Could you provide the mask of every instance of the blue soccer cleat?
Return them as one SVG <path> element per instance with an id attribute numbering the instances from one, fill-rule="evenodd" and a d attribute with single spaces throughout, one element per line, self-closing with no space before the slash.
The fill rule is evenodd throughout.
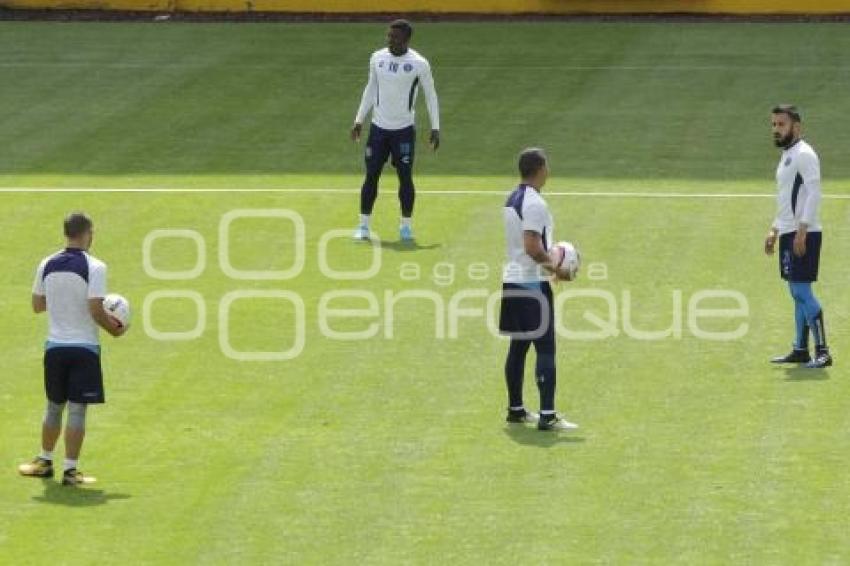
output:
<path id="1" fill-rule="evenodd" d="M 352 238 L 356 240 L 370 240 L 370 234 L 369 227 L 365 225 L 361 225 L 353 232 Z"/>
<path id="2" fill-rule="evenodd" d="M 803 366 L 808 369 L 822 369 L 833 365 L 833 360 L 828 350 L 824 349 L 817 352 L 815 358 L 810 361 Z"/>

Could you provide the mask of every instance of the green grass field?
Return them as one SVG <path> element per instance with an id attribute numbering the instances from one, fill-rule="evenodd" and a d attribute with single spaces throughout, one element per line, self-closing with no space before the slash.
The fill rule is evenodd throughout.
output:
<path id="1" fill-rule="evenodd" d="M 849 351 L 850 134 L 843 103 L 850 81 L 850 37 L 842 24 L 421 24 L 413 44 L 432 61 L 443 113 L 443 147 L 433 156 L 421 142 L 417 163 L 417 248 L 397 245 L 395 182 L 389 169 L 376 210 L 381 267 L 366 281 L 333 281 L 320 270 L 319 239 L 329 230 L 355 227 L 362 151 L 346 137 L 365 79 L 368 54 L 382 42 L 382 24 L 214 25 L 0 23 L 0 209 L 3 213 L 0 334 L 6 367 L 0 385 L 0 563 L 479 564 L 838 564 L 850 562 L 850 417 L 845 359 Z M 578 434 L 559 436 L 504 426 L 503 341 L 490 335 L 482 319 L 461 319 L 456 337 L 435 337 L 435 306 L 421 298 L 397 302 L 392 337 L 387 336 L 385 292 L 427 291 L 447 306 L 460 291 L 497 292 L 503 251 L 501 205 L 513 183 L 515 153 L 529 143 L 544 146 L 552 159 L 552 177 L 549 196 L 560 238 L 579 242 L 586 264 L 606 265 L 607 279 L 584 278 L 559 290 L 609 291 L 617 300 L 616 338 L 558 341 L 559 410 L 583 426 Z M 104 344 L 108 404 L 91 411 L 82 468 L 100 479 L 93 487 L 75 490 L 17 477 L 16 465 L 36 453 L 43 402 L 40 362 L 46 322 L 29 311 L 29 290 L 38 260 L 61 246 L 61 217 L 81 207 L 97 222 L 94 253 L 108 262 L 110 289 L 128 295 L 136 312 L 131 334 Z M 769 137 L 769 108 L 778 101 L 795 101 L 804 111 L 808 138 L 820 153 L 826 194 L 822 210 L 826 236 L 818 294 L 824 305 L 836 367 L 818 373 L 770 367 L 766 359 L 787 349 L 793 333 L 793 305 L 761 243 L 772 216 L 776 152 Z M 219 225 L 224 214 L 237 209 L 289 209 L 304 219 L 304 270 L 289 281 L 233 280 L 219 268 Z M 304 300 L 304 349 L 294 360 L 270 362 L 232 360 L 221 351 L 219 307 L 229 292 L 292 291 Z M 236 300 L 229 312 L 229 343 L 239 351 L 282 351 L 295 345 L 296 312 L 287 302 Z M 240 270 L 285 269 L 293 264 L 295 233 L 286 220 L 240 219 L 231 225 L 230 263 Z M 204 238 L 207 268 L 192 281 L 158 281 L 143 269 L 143 241 L 159 229 L 193 229 Z M 698 291 L 739 291 L 749 304 L 746 318 L 699 322 L 716 332 L 748 324 L 744 337 L 731 341 L 700 340 L 688 327 L 688 302 Z M 377 324 L 377 336 L 365 341 L 330 340 L 319 329 L 321 298 L 334 291 L 365 291 L 376 296 L 376 316 L 366 320 L 333 320 L 333 329 L 354 331 Z M 144 318 L 144 299 L 157 290 L 200 292 L 208 319 L 198 339 L 155 341 L 147 331 L 191 332 L 197 317 L 191 300 L 161 299 Z M 191 270 L 197 254 L 189 239 L 157 240 L 151 258 L 158 270 Z M 648 342 L 628 336 L 623 318 L 624 293 L 631 297 L 630 323 L 642 331 L 668 328 L 676 292 L 682 292 L 682 336 Z M 366 269 L 373 248 L 339 238 L 327 250 L 334 269 Z M 574 298 L 559 315 L 570 329 L 590 331 L 584 313 L 607 316 L 600 300 Z M 614 197 L 611 192 L 676 193 L 679 197 Z M 538 406 L 530 367 L 526 385 L 527 405 Z M 469 277 L 470 264 L 490 266 L 482 280 Z M 365 301 L 339 300 L 332 307 L 364 309 Z M 401 277 L 413 263 L 422 270 L 417 282 Z M 202 190 L 195 192 L 117 192 L 113 189 Z M 29 188 L 85 189 L 89 191 L 37 192 Z M 482 308 L 485 300 L 470 298 L 462 306 Z"/>

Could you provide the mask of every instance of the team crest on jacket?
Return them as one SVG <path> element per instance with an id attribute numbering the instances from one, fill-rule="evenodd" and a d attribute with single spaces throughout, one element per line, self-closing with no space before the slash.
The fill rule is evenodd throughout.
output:
<path id="1" fill-rule="evenodd" d="M 790 156 L 785 160 L 784 165 L 786 167 L 790 165 L 792 160 Z"/>
<path id="2" fill-rule="evenodd" d="M 412 64 L 408 63 L 407 63 L 403 66 L 403 70 L 408 73 L 412 71 L 413 69 L 413 68 Z"/>

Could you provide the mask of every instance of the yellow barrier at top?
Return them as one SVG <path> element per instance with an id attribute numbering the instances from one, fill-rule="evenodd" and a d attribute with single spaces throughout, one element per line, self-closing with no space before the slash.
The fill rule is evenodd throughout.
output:
<path id="1" fill-rule="evenodd" d="M 0 0 L 0 6 L 11 8 L 96 9 L 109 10 L 174 11 L 203 12 L 256 12 L 358 14 L 382 12 L 398 14 L 407 13 L 536 14 L 652 14 L 675 13 L 700 14 L 833 14 L 850 13 L 850 0 L 692 0 L 431 0 Z"/>

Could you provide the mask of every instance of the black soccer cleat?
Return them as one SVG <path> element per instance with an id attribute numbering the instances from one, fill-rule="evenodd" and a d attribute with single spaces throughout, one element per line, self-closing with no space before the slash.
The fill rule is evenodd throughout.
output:
<path id="1" fill-rule="evenodd" d="M 49 478 L 53 477 L 54 472 L 53 470 L 52 461 L 44 459 L 40 457 L 36 457 L 32 462 L 26 463 L 19 466 L 18 468 L 19 474 L 26 477 Z"/>
<path id="2" fill-rule="evenodd" d="M 67 486 L 74 486 L 95 483 L 96 479 L 90 476 L 87 476 L 77 469 L 70 469 L 63 472 L 62 485 Z"/>
<path id="3" fill-rule="evenodd" d="M 506 423 L 517 424 L 523 424 L 527 423 L 532 424 L 537 424 L 539 420 L 539 415 L 531 411 L 524 410 L 518 411 L 513 411 L 509 409 L 506 419 Z"/>
<path id="4" fill-rule="evenodd" d="M 811 357 L 808 350 L 798 349 L 795 348 L 788 354 L 784 356 L 778 356 L 771 359 L 771 363 L 781 364 L 788 363 L 807 363 L 811 361 Z"/>
<path id="5" fill-rule="evenodd" d="M 828 367 L 833 365 L 833 360 L 828 350 L 822 350 L 824 351 L 817 352 L 815 358 L 807 363 L 806 363 L 805 367 L 808 369 L 820 369 Z"/>
<path id="6" fill-rule="evenodd" d="M 574 431 L 580 427 L 576 424 L 571 422 L 556 414 L 551 414 L 547 415 L 541 415 L 537 425 L 538 430 L 543 431 Z"/>

